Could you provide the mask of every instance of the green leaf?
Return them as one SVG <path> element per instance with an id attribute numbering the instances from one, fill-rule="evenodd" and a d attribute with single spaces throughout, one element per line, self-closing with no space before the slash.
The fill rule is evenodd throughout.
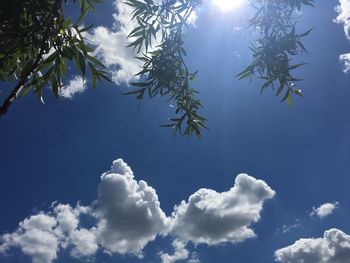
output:
<path id="1" fill-rule="evenodd" d="M 129 82 L 130 85 L 137 87 L 145 87 L 150 85 L 152 83 L 146 82 Z"/>
<path id="2" fill-rule="evenodd" d="M 293 70 L 307 64 L 308 63 L 298 63 L 300 64 L 296 64 L 289 67 L 289 70 Z"/>
<path id="3" fill-rule="evenodd" d="M 290 93 L 287 98 L 287 103 L 289 107 L 292 107 L 292 94 Z"/>
<path id="4" fill-rule="evenodd" d="M 27 76 L 30 72 L 32 69 L 33 71 L 33 65 L 34 61 L 33 58 L 30 58 L 27 62 L 22 70 L 20 77 L 23 78 Z"/>

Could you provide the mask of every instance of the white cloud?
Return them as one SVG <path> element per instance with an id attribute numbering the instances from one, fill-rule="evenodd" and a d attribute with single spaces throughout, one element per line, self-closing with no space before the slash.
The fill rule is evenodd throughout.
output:
<path id="1" fill-rule="evenodd" d="M 165 233 L 168 223 L 168 219 L 161 209 L 156 192 L 152 187 L 148 186 L 146 182 L 142 180 L 138 182 L 134 179 L 133 173 L 128 165 L 120 159 L 114 161 L 110 171 L 104 173 L 101 177 L 102 181 L 99 190 L 98 208 L 99 222 L 97 229 L 99 239 L 103 247 L 109 251 L 123 254 L 128 253 L 140 254 L 145 245 L 149 242 L 155 239 L 158 234 Z"/>
<path id="2" fill-rule="evenodd" d="M 197 253 L 196 252 L 192 252 L 191 255 L 190 259 L 189 259 L 188 263 L 200 263 L 200 261 Z"/>
<path id="3" fill-rule="evenodd" d="M 343 61 L 344 66 L 344 70 L 343 68 L 344 73 L 346 73 L 350 72 L 350 53 L 345 53 L 347 54 L 341 54 L 339 58 L 342 63 Z"/>
<path id="4" fill-rule="evenodd" d="M 11 247 L 19 247 L 25 255 L 31 256 L 33 263 L 48 263 L 57 258 L 57 253 L 59 242 L 58 238 L 53 232 L 53 228 L 56 226 L 57 222 L 55 218 L 44 214 L 40 214 L 29 217 L 21 222 L 20 221 L 18 230 L 11 234 L 4 234 L 1 238 L 0 247 L 0 251 L 4 252 Z"/>
<path id="5" fill-rule="evenodd" d="M 56 207 L 54 203 L 52 206 L 55 213 L 57 215 L 56 218 L 58 225 L 56 229 L 59 233 L 59 235 L 62 235 L 66 233 L 70 233 L 78 227 L 79 221 L 78 217 L 80 213 L 79 210 L 74 209 L 69 205 L 62 204 L 58 204 Z"/>
<path id="6" fill-rule="evenodd" d="M 96 234 L 96 230 L 97 229 L 93 228 L 89 230 L 85 229 L 81 229 L 75 230 L 71 233 L 69 239 L 69 243 L 74 247 L 71 251 L 71 255 L 76 258 L 81 258 L 88 257 L 95 254 L 98 249 L 98 246 Z"/>
<path id="7" fill-rule="evenodd" d="M 339 4 L 336 8 L 337 13 L 338 11 L 338 15 L 337 17 L 334 21 L 337 23 L 345 25 L 344 26 L 344 31 L 346 36 L 350 41 L 350 0 L 339 0 Z M 342 70 L 346 73 L 350 71 L 350 53 L 348 53 L 340 55 L 340 59 L 344 64 L 344 70 Z"/>
<path id="8" fill-rule="evenodd" d="M 62 87 L 59 93 L 59 95 L 63 97 L 68 99 L 72 99 L 75 94 L 82 93 L 86 88 L 86 83 L 81 76 L 75 76 L 74 78 L 70 80 L 68 84 Z"/>
<path id="9" fill-rule="evenodd" d="M 156 191 L 144 181 L 136 181 L 132 169 L 121 159 L 114 161 L 110 170 L 102 174 L 97 199 L 89 206 L 82 206 L 78 204 L 73 207 L 67 204 L 53 203 L 49 211 L 30 216 L 19 223 L 19 227 L 14 232 L 0 235 L 0 254 L 10 252 L 10 248 L 18 248 L 26 255 L 32 258 L 32 263 L 52 263 L 60 250 L 67 250 L 72 257 L 83 259 L 91 257 L 100 249 L 108 253 L 131 254 L 142 257 L 142 251 L 148 243 L 152 241 L 159 235 L 169 235 L 175 239 L 172 245 L 174 250 L 173 254 L 159 253 L 163 263 L 169 263 L 189 258 L 189 262 L 199 262 L 198 256 L 194 253 L 190 253 L 186 248 L 187 242 L 204 243 L 211 245 L 227 242 L 235 243 L 257 236 L 251 228 L 251 224 L 259 220 L 264 201 L 272 197 L 276 194 L 265 182 L 243 174 L 236 176 L 235 184 L 229 191 L 220 193 L 210 189 L 201 189 L 189 197 L 188 202 L 182 201 L 180 205 L 175 206 L 171 217 L 167 217 L 161 208 Z M 84 222 L 81 218 L 83 214 L 93 226 L 89 228 L 84 227 Z"/>
<path id="10" fill-rule="evenodd" d="M 322 219 L 323 218 L 332 214 L 335 209 L 338 208 L 339 204 L 338 202 L 333 202 L 335 203 L 327 203 L 323 204 L 320 206 L 316 208 L 314 206 L 312 211 L 310 214 L 310 216 L 316 216 Z"/>
<path id="11" fill-rule="evenodd" d="M 171 255 L 167 253 L 161 252 L 160 255 L 162 262 L 163 263 L 171 263 L 175 262 L 179 260 L 183 260 L 187 259 L 189 255 L 189 251 L 186 248 L 187 242 L 184 242 L 178 239 L 176 239 L 172 242 L 172 246 L 174 250 L 174 253 Z"/>
<path id="12" fill-rule="evenodd" d="M 234 243 L 243 241 L 246 239 L 255 237 L 256 235 L 250 225 L 259 220 L 264 201 L 273 197 L 275 193 L 264 181 L 256 179 L 245 174 L 239 174 L 235 180 L 235 184 L 229 191 L 220 193 L 210 189 L 201 189 L 190 196 L 188 202 L 182 201 L 180 205 L 174 208 L 172 223 L 173 225 L 172 235 L 179 237 L 183 240 L 190 241 L 197 243 L 205 243 L 211 245 L 226 242 Z"/>
<path id="13" fill-rule="evenodd" d="M 325 231 L 323 238 L 315 238 L 301 239 L 297 240 L 294 244 L 284 248 L 280 249 L 275 252 L 275 260 L 279 262 L 288 263 L 346 263 L 350 262 L 350 236 L 346 234 L 340 230 L 336 229 L 332 229 Z"/>
<path id="14" fill-rule="evenodd" d="M 75 242 L 75 233 L 82 230 L 85 234 L 90 231 L 86 229 L 78 229 L 79 220 L 78 220 L 80 213 L 84 213 L 84 207 L 80 207 L 79 204 L 75 209 L 68 205 L 58 204 L 53 204 L 53 210 L 47 213 L 40 212 L 39 214 L 30 216 L 19 223 L 18 229 L 12 233 L 7 233 L 1 236 L 0 237 L 0 253 L 6 253 L 10 248 L 15 247 L 19 248 L 24 254 L 32 258 L 32 263 L 49 263 L 57 258 L 57 254 L 61 248 L 73 247 L 72 248 L 71 254 L 86 256 L 93 254 L 96 250 L 92 251 L 91 247 L 85 246 L 85 248 L 90 248 L 90 250 L 85 249 L 84 253 L 79 253 L 83 244 Z M 87 239 L 83 245 L 87 243 L 90 239 Z"/>
<path id="15" fill-rule="evenodd" d="M 133 49 L 126 46 L 135 40 L 135 38 L 128 38 L 129 33 L 139 24 L 136 21 L 131 19 L 133 15 L 133 8 L 127 5 L 122 1 L 114 0 L 115 11 L 112 15 L 113 19 L 113 24 L 111 27 L 99 26 L 95 27 L 91 32 L 82 32 L 83 36 L 91 43 L 96 46 L 95 55 L 100 58 L 103 63 L 107 67 L 113 81 L 117 84 L 127 83 L 137 77 L 135 76 L 141 69 L 142 63 L 134 57 Z M 63 98 L 72 99 L 74 95 L 85 91 L 87 87 L 85 80 L 80 76 L 76 76 L 68 82 L 68 84 L 61 88 L 59 93 Z M 188 18 L 188 24 L 194 26 L 197 19 L 197 14 L 193 11 Z M 158 38 L 156 39 L 152 39 L 152 44 L 148 51 L 150 51 L 159 44 Z M 55 49 L 54 48 L 43 58 L 46 58 L 53 53 Z M 140 52 L 146 52 L 143 47 Z"/>
<path id="16" fill-rule="evenodd" d="M 133 8 L 123 3 L 123 1 L 115 1 L 114 3 L 116 11 L 113 15 L 114 22 L 112 27 L 108 28 L 103 26 L 96 27 L 91 33 L 86 33 L 84 36 L 97 45 L 96 53 L 102 60 L 104 64 L 108 67 L 114 82 L 118 84 L 125 83 L 134 78 L 141 68 L 141 64 L 139 60 L 135 58 L 132 48 L 126 46 L 134 40 L 133 38 L 128 38 L 129 33 L 139 25 L 136 21 L 131 19 L 133 15 L 132 13 Z M 193 11 L 188 19 L 188 23 L 194 27 L 197 19 L 197 14 Z M 158 38 L 156 39 L 152 39 L 152 46 L 150 50 L 159 44 Z M 141 52 L 145 51 L 143 48 Z"/>
<path id="17" fill-rule="evenodd" d="M 109 28 L 102 26 L 96 27 L 90 34 L 86 34 L 87 38 L 97 45 L 97 54 L 108 68 L 112 75 L 112 80 L 118 84 L 127 82 L 134 77 L 134 75 L 140 71 L 140 64 L 138 60 L 134 58 L 133 53 L 131 48 L 125 47 L 130 43 L 126 36 L 137 26 L 136 22 L 131 20 L 133 8 L 120 1 L 115 1 L 115 5 L 116 11 L 113 15 L 114 21 L 113 27 Z"/>
<path id="18" fill-rule="evenodd" d="M 293 230 L 294 229 L 300 228 L 302 226 L 299 221 L 300 220 L 296 220 L 296 222 L 292 224 L 288 225 L 282 225 L 282 227 L 277 229 L 277 232 L 283 232 L 281 233 L 285 234 Z"/>
<path id="19" fill-rule="evenodd" d="M 350 39 L 350 1 L 348 0 L 339 0 L 339 4 L 336 8 L 336 10 L 338 13 L 338 15 L 336 19 L 335 20 L 336 23 L 339 23 L 344 25 L 344 31 L 348 39 Z"/>

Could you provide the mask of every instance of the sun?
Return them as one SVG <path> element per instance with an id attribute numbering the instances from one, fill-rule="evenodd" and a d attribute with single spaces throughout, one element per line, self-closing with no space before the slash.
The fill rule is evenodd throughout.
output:
<path id="1" fill-rule="evenodd" d="M 237 8 L 243 4 L 245 0 L 213 0 L 214 5 L 218 7 L 221 11 L 226 12 Z"/>

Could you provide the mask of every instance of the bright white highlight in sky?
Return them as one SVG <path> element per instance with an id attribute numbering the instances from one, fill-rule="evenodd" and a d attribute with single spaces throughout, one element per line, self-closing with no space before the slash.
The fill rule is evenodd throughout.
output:
<path id="1" fill-rule="evenodd" d="M 213 0 L 214 5 L 218 7 L 221 11 L 226 12 L 237 8 L 243 4 L 245 0 Z"/>

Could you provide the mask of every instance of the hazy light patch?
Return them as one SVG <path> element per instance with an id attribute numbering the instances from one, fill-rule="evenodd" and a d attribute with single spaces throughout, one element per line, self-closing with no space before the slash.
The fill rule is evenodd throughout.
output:
<path id="1" fill-rule="evenodd" d="M 238 8 L 244 4 L 245 0 L 213 0 L 213 4 L 217 7 L 223 12 L 227 12 Z"/>

